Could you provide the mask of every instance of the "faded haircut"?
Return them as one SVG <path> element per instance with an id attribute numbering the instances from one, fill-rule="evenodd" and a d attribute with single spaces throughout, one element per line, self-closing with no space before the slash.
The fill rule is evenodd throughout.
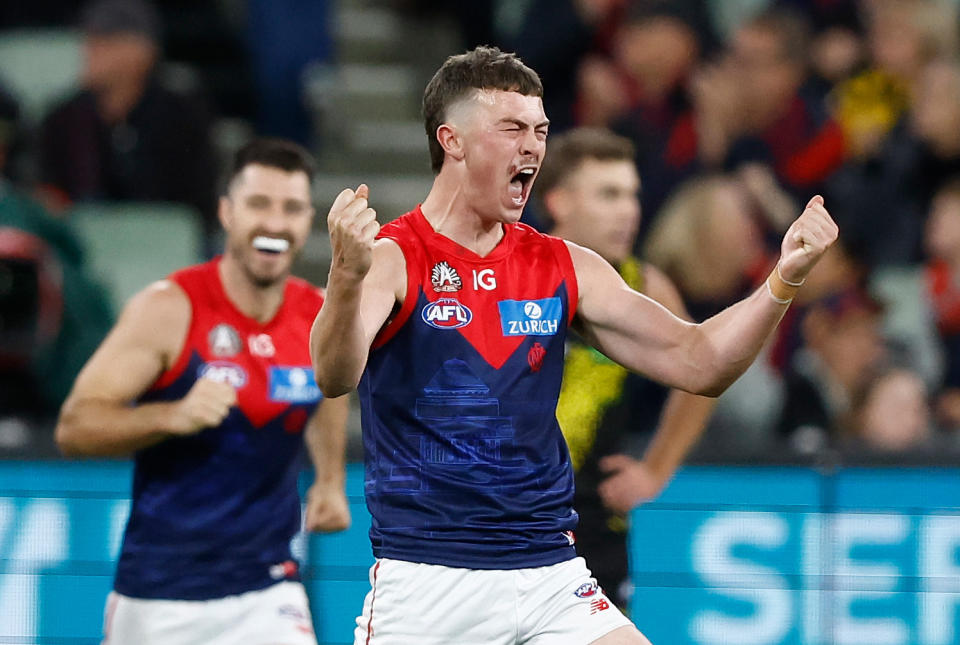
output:
<path id="1" fill-rule="evenodd" d="M 504 52 L 495 47 L 480 46 L 468 52 L 448 57 L 427 85 L 423 96 L 422 111 L 429 147 L 432 170 L 438 174 L 444 161 L 444 151 L 436 136 L 437 129 L 447 118 L 450 107 L 476 90 L 499 90 L 518 93 L 528 96 L 543 97 L 542 83 L 536 72 L 524 64 L 515 54 Z"/>

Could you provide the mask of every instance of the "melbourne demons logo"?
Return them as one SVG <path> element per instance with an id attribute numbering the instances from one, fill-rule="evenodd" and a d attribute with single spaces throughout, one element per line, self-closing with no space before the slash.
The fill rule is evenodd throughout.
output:
<path id="1" fill-rule="evenodd" d="M 449 265 L 445 260 L 434 265 L 431 272 L 431 281 L 434 291 L 439 292 L 454 292 L 459 291 L 462 287 L 462 281 L 456 270 Z"/>
<path id="2" fill-rule="evenodd" d="M 422 318 L 425 323 L 437 329 L 454 329 L 466 326 L 472 319 L 472 313 L 469 308 L 452 298 L 441 298 L 435 302 L 427 304 L 422 311 Z"/>

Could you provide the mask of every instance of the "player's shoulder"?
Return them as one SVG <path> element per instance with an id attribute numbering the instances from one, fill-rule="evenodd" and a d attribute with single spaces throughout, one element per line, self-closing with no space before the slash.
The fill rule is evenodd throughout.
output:
<path id="1" fill-rule="evenodd" d="M 120 316 L 117 325 L 136 337 L 140 337 L 153 344 L 166 345 L 180 338 L 188 327 L 192 317 L 192 304 L 187 294 L 179 284 L 168 278 L 152 283 L 137 293 L 126 303 Z"/>
<path id="2" fill-rule="evenodd" d="M 541 231 L 523 222 L 517 222 L 509 225 L 513 235 L 518 239 L 531 240 L 560 240 L 557 237 Z"/>
<path id="3" fill-rule="evenodd" d="M 420 207 L 408 212 L 382 225 L 377 235 L 377 240 L 391 240 L 398 244 L 403 242 L 408 239 L 416 238 L 415 221 Z"/>
<path id="4" fill-rule="evenodd" d="M 569 254 L 567 247 L 566 241 L 558 237 L 541 231 L 531 226 L 521 222 L 519 222 L 509 225 L 509 233 L 513 238 L 513 243 L 514 247 L 519 247 L 534 248 L 539 247 L 548 249 L 555 254 L 559 253 L 565 255 Z"/>

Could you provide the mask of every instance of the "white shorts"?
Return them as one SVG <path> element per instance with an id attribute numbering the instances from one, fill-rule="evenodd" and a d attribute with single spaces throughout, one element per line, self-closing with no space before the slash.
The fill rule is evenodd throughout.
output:
<path id="1" fill-rule="evenodd" d="M 263 589 L 217 599 L 200 601 L 147 599 L 133 598 L 112 592 L 108 596 L 105 612 L 103 645 L 317 645 L 305 590 L 300 583 L 284 581 Z"/>
<path id="2" fill-rule="evenodd" d="M 631 624 L 598 587 L 583 559 L 577 558 L 550 566 L 511 570 L 481 570 L 457 568 L 387 559 L 378 559 L 370 571 L 371 590 L 367 595 L 354 634 L 354 645 L 515 645 L 585 645 L 618 628 Z"/>

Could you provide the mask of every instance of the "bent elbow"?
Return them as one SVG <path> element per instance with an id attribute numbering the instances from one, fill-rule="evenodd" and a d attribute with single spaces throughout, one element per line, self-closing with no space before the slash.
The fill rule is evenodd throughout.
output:
<path id="1" fill-rule="evenodd" d="M 351 384 L 329 378 L 315 370 L 315 378 L 317 386 L 325 398 L 330 399 L 345 395 L 357 387 L 357 383 Z"/>
<path id="2" fill-rule="evenodd" d="M 85 456 L 87 452 L 81 438 L 82 433 L 80 423 L 79 414 L 74 403 L 69 400 L 63 406 L 54 433 L 55 443 L 61 454 L 67 457 L 76 457 Z"/>
<path id="3" fill-rule="evenodd" d="M 77 457 L 83 455 L 82 446 L 77 440 L 75 431 L 70 423 L 66 420 L 61 418 L 56 427 L 54 437 L 56 445 L 61 454 L 66 457 Z"/>
<path id="4" fill-rule="evenodd" d="M 719 397 L 722 394 L 727 390 L 730 384 L 729 382 L 724 381 L 722 382 L 717 382 L 708 384 L 692 392 L 694 394 L 701 396 L 713 398 Z"/>

